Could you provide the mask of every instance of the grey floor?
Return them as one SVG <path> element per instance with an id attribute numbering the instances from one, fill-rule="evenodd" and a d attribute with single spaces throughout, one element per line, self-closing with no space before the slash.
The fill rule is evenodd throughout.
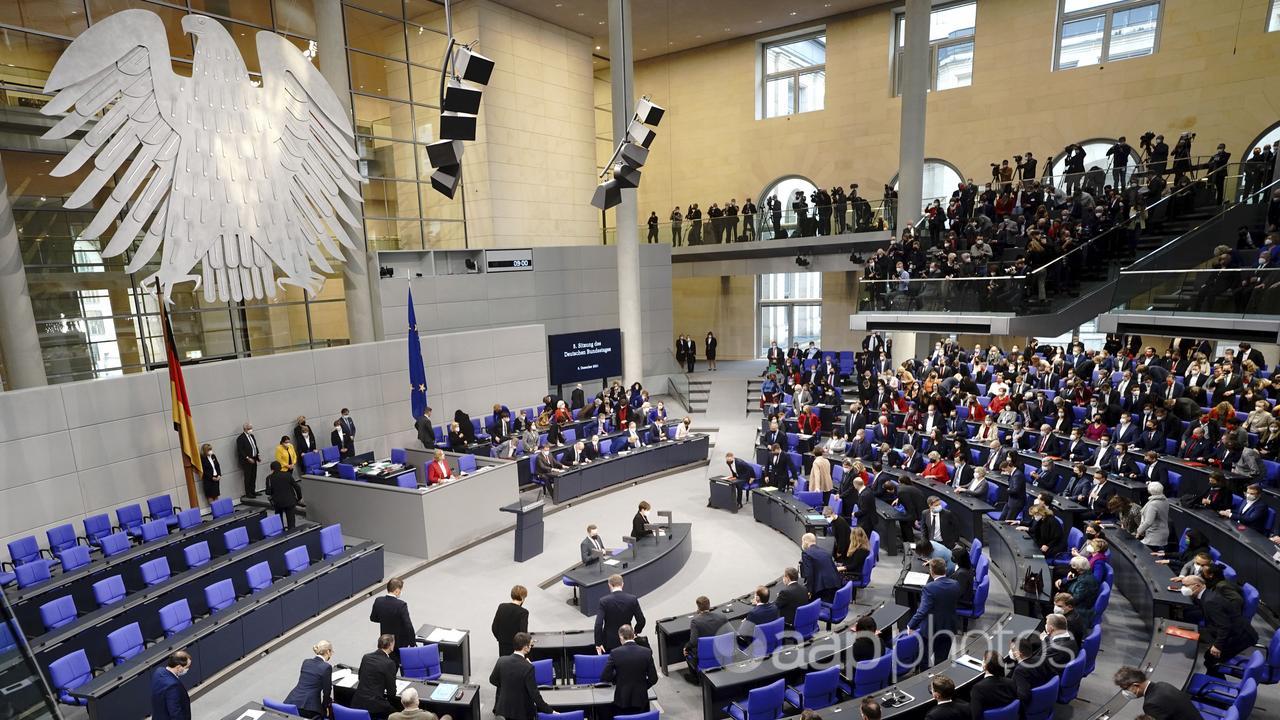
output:
<path id="1" fill-rule="evenodd" d="M 722 362 L 717 373 L 703 370 L 694 377 L 713 381 L 706 412 L 693 416 L 695 428 L 715 429 L 710 467 L 695 468 L 555 509 L 545 520 L 545 553 L 523 564 L 511 561 L 511 535 L 503 535 L 409 576 L 403 597 L 409 603 L 414 621 L 471 630 L 474 681 L 484 685 L 482 702 L 487 712 L 493 697 L 486 677 L 496 659 L 496 645 L 488 629 L 494 608 L 506 599 L 511 584 L 527 586 L 531 630 L 589 629 L 592 621 L 567 603 L 571 591 L 558 583 L 543 591 L 538 585 L 576 562 L 578 543 L 588 522 L 598 524 L 607 543 L 626 533 L 637 502 L 647 500 L 657 509 L 673 509 L 675 520 L 694 523 L 694 552 L 684 569 L 663 588 L 640 599 L 650 625 L 658 618 L 692 610 L 694 598 L 705 594 L 714 602 L 749 592 L 755 585 L 775 578 L 798 558 L 798 547 L 792 541 L 754 522 L 749 513 L 736 514 L 706 509 L 707 477 L 720 473 L 725 451 L 750 454 L 760 414 L 745 415 L 746 379 L 760 374 L 762 363 Z M 335 644 L 337 661 L 353 663 L 373 647 L 378 629 L 367 620 L 373 599 L 366 599 L 244 667 L 227 681 L 194 700 L 194 720 L 219 720 L 245 701 L 284 697 L 296 681 L 298 667 L 316 640 L 325 639 Z M 1103 648 L 1094 673 L 1083 681 L 1079 700 L 1058 710 L 1060 718 L 1089 717 L 1099 703 L 1115 694 L 1108 678 L 1120 664 L 1137 662 L 1144 654 L 1150 640 L 1127 600 L 1116 594 L 1104 622 Z M 675 674 L 661 679 L 656 690 L 665 717 L 693 719 L 701 715 L 700 691 Z M 858 597 L 861 606 L 889 599 L 900 565 L 897 558 L 882 557 L 871 587 Z M 1280 692 L 1268 685 L 1260 695 L 1254 718 L 1278 718 Z M 998 582 L 992 585 L 989 618 L 1009 609 L 1009 598 Z M 388 575 L 419 564 L 414 558 L 387 555 Z"/>

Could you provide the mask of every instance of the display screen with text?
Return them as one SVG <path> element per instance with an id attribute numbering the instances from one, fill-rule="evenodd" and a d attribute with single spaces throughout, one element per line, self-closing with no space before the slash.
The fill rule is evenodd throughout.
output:
<path id="1" fill-rule="evenodd" d="M 621 330 L 616 328 L 548 336 L 549 380 L 552 385 L 562 385 L 617 376 L 621 376 L 622 352 Z"/>

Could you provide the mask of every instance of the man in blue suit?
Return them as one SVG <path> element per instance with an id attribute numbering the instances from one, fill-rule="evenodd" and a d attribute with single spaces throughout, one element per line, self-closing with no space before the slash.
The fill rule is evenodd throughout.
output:
<path id="1" fill-rule="evenodd" d="M 192 657 L 185 651 L 179 650 L 169 656 L 165 666 L 154 670 L 152 677 L 152 720 L 191 720 L 191 707 L 188 693 L 180 678 L 190 669 Z"/>
<path id="2" fill-rule="evenodd" d="M 1020 468 L 1020 463 L 1014 454 L 1010 453 L 1003 459 L 1001 471 L 1008 476 L 1008 486 L 1006 503 L 999 517 L 1000 521 L 1018 520 L 1021 515 L 1026 503 L 1027 481 L 1024 471 Z"/>
<path id="3" fill-rule="evenodd" d="M 622 644 L 617 633 L 623 625 L 631 625 L 637 635 L 642 632 L 646 621 L 637 598 L 623 591 L 624 580 L 620 574 L 613 574 L 607 580 L 610 592 L 599 600 L 594 629 L 595 642 L 598 654 L 603 654 Z"/>
<path id="4" fill-rule="evenodd" d="M 737 500 L 739 507 L 743 506 L 747 486 L 755 480 L 755 474 L 753 468 L 744 460 L 735 457 L 733 453 L 726 453 L 725 460 L 728 471 L 726 478 L 733 480 L 736 490 Z"/>
<path id="5" fill-rule="evenodd" d="M 815 534 L 807 533 L 801 538 L 802 554 L 800 566 L 800 574 L 811 598 L 817 598 L 829 603 L 833 601 L 835 592 L 843 583 L 831 553 L 817 544 Z"/>
<path id="6" fill-rule="evenodd" d="M 928 623 L 925 632 L 929 636 L 932 649 L 932 664 L 939 664 L 949 656 L 955 629 L 956 607 L 961 591 L 959 584 L 947 576 L 945 559 L 935 558 L 928 563 L 930 580 L 923 588 L 919 607 L 908 623 L 908 629 L 915 630 Z"/>
<path id="7" fill-rule="evenodd" d="M 634 630 L 628 625 L 623 625 L 619 630 L 620 645 L 612 650 L 600 676 L 601 682 L 614 684 L 614 706 L 618 714 L 636 714 L 648 712 L 650 706 L 648 690 L 659 681 L 651 649 L 636 643 Z"/>
<path id="8" fill-rule="evenodd" d="M 1233 511 L 1225 510 L 1218 513 L 1238 526 L 1247 527 L 1266 533 L 1266 506 L 1261 501 L 1261 486 L 1255 483 L 1247 487 L 1244 499 L 1239 508 Z"/>
<path id="9" fill-rule="evenodd" d="M 315 719 L 326 717 L 331 702 L 332 684 L 332 667 L 330 663 L 333 651 L 332 645 L 327 640 L 321 640 L 313 646 L 313 657 L 303 661 L 298 682 L 285 699 L 285 703 L 297 707 L 302 717 Z"/>

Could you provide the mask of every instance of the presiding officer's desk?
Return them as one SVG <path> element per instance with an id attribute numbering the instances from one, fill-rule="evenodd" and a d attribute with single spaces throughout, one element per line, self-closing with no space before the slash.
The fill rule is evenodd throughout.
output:
<path id="1" fill-rule="evenodd" d="M 310 558 L 322 558 L 318 524 L 302 521 L 294 531 L 259 541 L 236 553 L 215 558 L 205 565 L 184 571 L 176 570 L 168 580 L 127 596 L 121 601 L 84 614 L 71 623 L 33 638 L 29 645 L 42 666 L 77 650 L 84 650 L 92 667 L 105 667 L 113 662 L 107 639 L 108 634 L 136 622 L 144 639 L 161 637 L 164 631 L 159 618 L 159 608 L 186 599 L 193 615 L 197 616 L 209 613 L 204 588 L 228 578 L 241 587 L 245 584 L 247 567 L 266 561 L 275 572 L 283 572 L 285 553 L 293 548 L 306 547 Z"/>
<path id="2" fill-rule="evenodd" d="M 627 592 L 638 597 L 653 591 L 675 576 L 684 566 L 691 554 L 693 542 L 690 523 L 671 523 L 661 536 L 650 536 L 637 540 L 628 551 L 583 565 L 578 565 L 564 574 L 578 586 L 579 598 L 578 608 L 583 615 L 595 615 L 600 599 L 609 593 L 607 581 L 611 574 L 623 575 Z"/>
<path id="3" fill-rule="evenodd" d="M 381 542 L 389 551 L 425 559 L 438 558 L 491 535 L 512 528 L 516 522 L 513 515 L 501 512 L 500 508 L 519 500 L 515 463 L 484 464 L 485 469 L 432 486 L 408 488 L 315 475 L 303 475 L 303 494 L 307 502 L 308 517 L 324 524 L 341 523 L 345 534 Z"/>
<path id="4" fill-rule="evenodd" d="M 423 681 L 397 677 L 397 697 L 406 687 L 414 687 L 419 693 L 419 708 L 441 716 L 447 714 L 452 716 L 453 720 L 478 720 L 482 719 L 480 700 L 481 690 L 479 685 L 452 682 L 448 680 L 432 681 Z M 333 701 L 349 708 L 354 695 L 359 666 L 338 663 L 334 666 L 335 674 L 340 670 L 348 670 L 352 674 L 339 681 L 335 681 L 333 691 Z M 455 701 L 452 696 L 447 700 L 433 700 L 431 696 L 438 686 L 446 684 L 455 686 L 455 693 L 461 690 L 462 696 Z"/>
<path id="5" fill-rule="evenodd" d="M 419 645 L 432 644 L 438 645 L 441 664 L 441 671 L 446 674 L 460 676 L 464 683 L 469 682 L 471 673 L 470 631 L 452 628 L 446 628 L 430 624 L 423 624 L 416 631 L 416 635 Z M 444 632 L 463 633 L 458 640 L 429 639 L 432 634 L 438 630 Z"/>
<path id="6" fill-rule="evenodd" d="M 768 525 L 798 544 L 804 534 L 825 535 L 830 522 L 822 515 L 821 511 L 813 508 L 790 492 L 781 491 L 772 486 L 764 486 L 753 490 L 750 494 L 753 516 L 756 521 Z"/>
<path id="7" fill-rule="evenodd" d="M 1105 530 L 1105 536 L 1110 546 L 1110 563 L 1114 570 L 1115 589 L 1128 599 L 1148 630 L 1152 629 L 1156 618 L 1183 619 L 1187 610 L 1193 607 L 1194 603 L 1177 589 L 1170 590 L 1171 578 L 1175 576 L 1178 569 L 1158 563 L 1147 547 L 1123 529 L 1112 527 Z"/>
<path id="8" fill-rule="evenodd" d="M 733 701 L 745 697 L 750 689 L 761 687 L 782 678 L 797 683 L 808 671 L 824 669 L 833 665 L 851 665 L 846 656 L 850 656 L 857 633 L 851 627 L 835 632 L 820 631 L 809 640 L 795 645 L 783 645 L 772 653 L 761 658 L 752 658 L 740 649 L 735 649 L 735 658 L 723 658 L 724 666 L 702 672 L 701 681 L 704 720 L 716 720 L 722 716 L 721 708 Z M 875 620 L 882 641 L 893 636 L 898 625 L 909 619 L 910 609 L 891 603 L 883 603 L 870 613 Z"/>
<path id="9" fill-rule="evenodd" d="M 625 483 L 645 476 L 690 464 L 707 462 L 709 448 L 709 435 L 695 432 L 682 440 L 666 440 L 639 448 L 605 456 L 587 463 L 569 467 L 553 476 L 552 498 L 556 505 L 611 486 Z M 537 461 L 535 456 L 520 461 L 531 465 Z M 556 454 L 562 460 L 566 450 Z"/>
<path id="10" fill-rule="evenodd" d="M 1264 535 L 1252 529 L 1239 530 L 1235 524 L 1208 510 L 1188 509 L 1170 502 L 1171 538 L 1178 538 L 1187 528 L 1196 528 L 1205 533 L 1211 545 L 1221 553 L 1221 561 L 1229 565 L 1235 570 L 1240 581 L 1252 583 L 1260 593 L 1261 601 L 1271 608 L 1280 608 L 1280 562 L 1274 558 L 1280 549 Z"/>
<path id="11" fill-rule="evenodd" d="M 892 705 L 882 700 L 889 690 L 882 690 L 869 695 L 882 703 L 882 717 L 902 720 L 917 720 L 924 717 L 935 705 L 929 686 L 934 676 L 944 675 L 952 679 L 958 689 L 965 693 L 982 677 L 981 659 L 986 650 L 1007 651 L 1010 640 L 1038 629 L 1041 621 L 1035 618 L 1018 615 L 1006 615 L 993 626 L 991 631 L 972 638 L 966 647 L 966 655 L 977 662 L 965 662 L 960 659 L 950 660 L 920 672 L 894 685 L 901 694 L 909 698 L 900 704 Z M 855 720 L 860 717 L 861 696 L 845 700 L 821 710 L 822 717 L 838 720 Z M 798 720 L 799 714 L 788 716 L 788 720 Z"/>
<path id="12" fill-rule="evenodd" d="M 106 558 L 98 557 L 88 565 L 68 573 L 57 574 L 49 580 L 22 589 L 14 588 L 5 591 L 5 595 L 25 633 L 30 637 L 44 631 L 39 614 L 40 605 L 69 594 L 81 610 L 97 606 L 91 585 L 108 577 L 120 575 L 128 592 L 135 592 L 145 587 L 140 567 L 148 561 L 164 557 L 172 570 L 186 566 L 183 549 L 199 541 L 208 541 L 211 556 L 216 557 L 226 553 L 224 533 L 239 527 L 245 527 L 251 540 L 262 539 L 259 520 L 267 515 L 261 508 L 243 508 L 217 519 L 208 519 L 200 524 L 181 531 L 175 530 L 165 537 L 132 548 L 123 553 Z"/>
<path id="13" fill-rule="evenodd" d="M 1002 522 L 986 518 L 986 544 L 991 564 L 1001 570 L 997 575 L 1006 585 L 1012 599 L 1015 612 L 1020 615 L 1043 618 L 1044 609 L 1052 604 L 1052 575 L 1043 555 L 1028 534 Z M 1031 593 L 1022 589 L 1023 580 L 1028 571 L 1043 578 L 1044 594 Z"/>
<path id="14" fill-rule="evenodd" d="M 218 613 L 201 619 L 169 638 L 162 638 L 122 665 L 112 667 L 69 692 L 86 702 L 90 720 L 141 720 L 150 713 L 151 673 L 178 649 L 186 650 L 194 660 L 182 682 L 190 689 L 267 643 L 329 608 L 365 591 L 382 580 L 384 571 L 382 546 L 371 541 L 347 548 L 335 557 L 315 561 L 306 569 L 277 581 L 261 592 L 240 597 L 235 603 Z"/>
<path id="15" fill-rule="evenodd" d="M 417 484 L 421 486 L 428 486 L 428 467 L 434 460 L 434 449 L 405 448 L 406 463 L 412 468 Z M 492 458 L 486 455 L 472 455 L 476 464 L 476 472 L 487 472 L 485 468 L 503 467 L 512 461 Z M 468 453 L 459 453 L 446 450 L 444 454 L 445 460 L 451 471 L 455 476 L 460 475 L 459 458 Z M 389 484 L 395 484 L 394 478 Z"/>
<path id="16" fill-rule="evenodd" d="M 564 678 L 573 677 L 573 655 L 597 655 L 593 629 L 586 630 L 554 631 L 534 631 L 530 633 L 532 640 L 532 647 L 527 657 L 531 662 L 546 659 L 552 659 L 556 677 Z"/>
<path id="17" fill-rule="evenodd" d="M 1199 634 L 1196 625 L 1168 620 L 1160 620 L 1154 623 L 1152 640 L 1140 666 L 1150 681 L 1167 683 L 1180 689 L 1185 687 L 1193 673 L 1198 656 L 1197 650 Z M 1089 720 L 1134 720 L 1143 715 L 1143 702 L 1139 700 L 1129 700 L 1118 692 L 1089 716 Z"/>

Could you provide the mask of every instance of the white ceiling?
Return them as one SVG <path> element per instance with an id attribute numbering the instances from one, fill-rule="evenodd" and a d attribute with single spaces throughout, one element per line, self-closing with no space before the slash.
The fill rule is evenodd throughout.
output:
<path id="1" fill-rule="evenodd" d="M 632 0 L 633 54 L 639 60 L 732 39 L 804 24 L 834 15 L 884 4 L 886 0 Z M 594 40 L 597 56 L 609 57 L 607 0 L 496 0 L 508 7 L 590 37 Z"/>

